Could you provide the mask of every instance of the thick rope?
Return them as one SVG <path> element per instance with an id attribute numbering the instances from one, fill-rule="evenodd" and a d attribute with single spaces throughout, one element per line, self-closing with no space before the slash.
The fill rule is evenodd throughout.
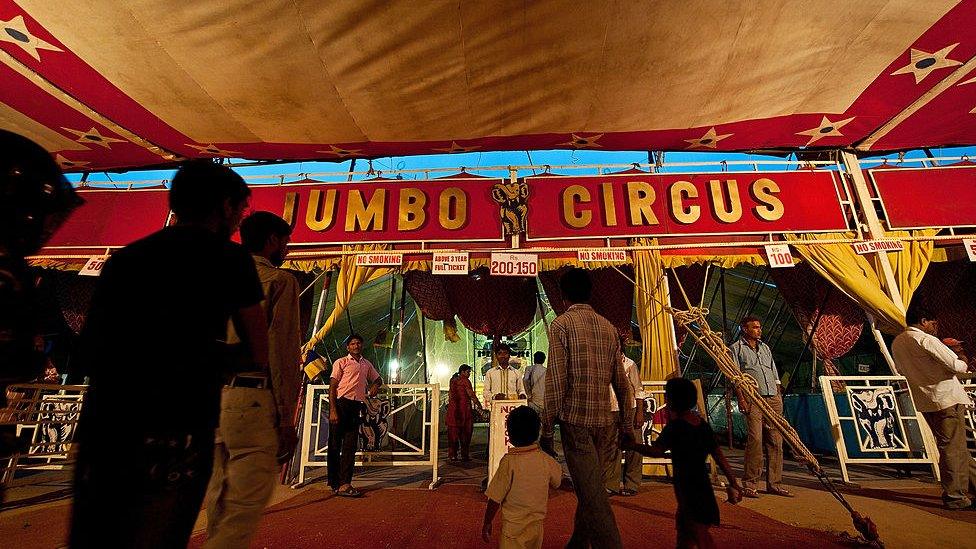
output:
<path id="1" fill-rule="evenodd" d="M 720 334 L 711 330 L 707 321 L 708 309 L 691 305 L 679 278 L 675 276 L 682 294 L 688 306 L 688 310 L 675 309 L 668 304 L 658 302 L 666 312 L 670 314 L 714 361 L 721 372 L 750 404 L 753 410 L 759 409 L 792 449 L 794 454 L 823 485 L 834 498 L 838 500 L 851 516 L 854 526 L 866 543 L 878 547 L 884 547 L 877 530 L 876 526 L 870 518 L 855 511 L 843 495 L 838 490 L 821 466 L 816 458 L 803 443 L 796 431 L 783 415 L 776 412 L 758 392 L 758 386 L 755 379 L 741 371 Z M 614 267 L 623 276 L 631 280 L 625 273 Z M 651 293 L 650 299 L 656 299 Z"/>

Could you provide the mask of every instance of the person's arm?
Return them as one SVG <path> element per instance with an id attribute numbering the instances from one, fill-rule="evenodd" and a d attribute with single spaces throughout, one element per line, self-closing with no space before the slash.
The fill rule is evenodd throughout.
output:
<path id="1" fill-rule="evenodd" d="M 370 380 L 369 384 L 367 388 L 367 394 L 371 397 L 375 397 L 378 393 L 383 384 L 382 380 L 380 375 L 374 367 L 370 363 L 370 371 L 368 375 Z"/>
<path id="2" fill-rule="evenodd" d="M 486 373 L 484 377 L 483 392 L 483 398 L 486 407 L 490 407 L 490 402 L 494 397 L 492 377 L 493 369 L 489 369 Z"/>
<path id="3" fill-rule="evenodd" d="M 730 465 L 720 447 L 716 445 L 712 448 L 711 455 L 721 470 L 728 480 L 727 492 L 728 502 L 734 504 L 742 500 L 739 486 L 734 473 L 731 468 Z"/>
<path id="4" fill-rule="evenodd" d="M 751 410 L 751 404 L 746 398 L 744 393 L 739 386 L 735 386 L 734 388 L 740 412 L 744 414 L 749 414 Z M 736 342 L 728 347 L 733 358 L 740 371 L 744 373 L 743 365 L 739 362 L 738 353 L 739 342 Z"/>
<path id="5" fill-rule="evenodd" d="M 337 424 L 340 420 L 340 416 L 337 405 L 338 395 L 338 387 L 344 374 L 343 367 L 343 359 L 341 358 L 334 362 L 331 373 L 329 388 L 329 403 L 330 409 L 329 424 Z"/>
<path id="6" fill-rule="evenodd" d="M 486 543 L 491 541 L 492 527 L 493 520 L 500 508 L 500 504 L 493 500 L 489 499 L 487 503 L 482 530 L 482 538 Z"/>
<path id="7" fill-rule="evenodd" d="M 253 363 L 258 370 L 267 373 L 269 369 L 268 364 L 269 351 L 268 340 L 268 326 L 260 303 L 256 303 L 237 309 L 232 315 L 235 329 L 249 350 Z"/>
<path id="8" fill-rule="evenodd" d="M 923 337 L 919 342 L 921 346 L 927 353 L 944 366 L 947 371 L 951 373 L 964 373 L 968 370 L 968 366 L 966 362 L 958 358 L 956 354 L 943 343 L 934 337 Z"/>
<path id="9" fill-rule="evenodd" d="M 278 454 L 279 462 L 287 461 L 294 452 L 297 442 L 297 435 L 294 424 L 295 414 L 299 390 L 301 367 L 300 346 L 299 293 L 297 280 L 288 273 L 281 272 L 278 283 L 270 285 L 265 305 L 269 314 L 269 364 L 272 394 L 275 400 L 278 419 L 277 428 L 279 449 Z"/>
<path id="10" fill-rule="evenodd" d="M 485 541 L 490 541 L 493 520 L 499 509 L 502 502 L 510 491 L 513 479 L 513 475 L 508 455 L 502 457 L 494 475 L 485 492 L 488 502 L 485 514 L 482 532 L 482 536 Z"/>
<path id="11" fill-rule="evenodd" d="M 558 489 L 561 485 L 562 481 L 562 470 L 559 464 L 553 459 L 549 461 L 549 483 L 550 487 L 554 489 Z"/>
<path id="12" fill-rule="evenodd" d="M 618 413 L 620 417 L 619 427 L 621 446 L 626 442 L 628 446 L 635 443 L 632 425 L 628 417 L 629 412 L 628 403 L 634 401 L 634 395 L 631 389 L 630 384 L 624 371 L 618 339 L 614 339 L 611 345 L 610 357 L 612 368 L 611 388 L 615 394 L 619 408 Z"/>
<path id="13" fill-rule="evenodd" d="M 469 380 L 465 380 L 465 387 L 464 387 L 466 395 L 475 406 L 480 409 L 483 409 L 483 405 L 477 397 L 471 384 Z"/>
<path id="14" fill-rule="evenodd" d="M 568 378 L 567 369 L 567 350 L 568 346 L 564 329 L 559 325 L 554 323 L 549 329 L 548 366 L 545 374 L 544 405 L 541 418 L 542 429 L 540 443 L 549 454 L 553 453 L 552 445 L 554 424 L 562 407 L 562 403 L 567 389 Z"/>

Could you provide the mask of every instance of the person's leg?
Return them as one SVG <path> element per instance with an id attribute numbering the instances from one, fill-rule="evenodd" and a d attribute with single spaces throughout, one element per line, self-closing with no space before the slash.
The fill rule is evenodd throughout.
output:
<path id="1" fill-rule="evenodd" d="M 764 444 L 768 462 L 766 477 L 768 489 L 777 489 L 782 480 L 783 460 L 782 439 L 782 435 L 772 424 L 769 418 L 764 418 L 763 424 L 764 438 Z M 782 397 L 778 395 L 766 399 L 776 413 L 782 415 L 783 411 L 783 404 Z"/>
<path id="2" fill-rule="evenodd" d="M 225 392 L 221 420 L 221 432 L 227 456 L 223 485 L 222 509 L 220 514 L 208 519 L 214 522 L 207 527 L 210 533 L 204 547 L 208 549 L 248 547 L 256 529 L 263 511 L 273 493 L 278 467 L 276 456 L 277 452 L 277 434 L 274 426 L 275 406 L 270 391 L 255 389 L 234 389 L 232 393 Z"/>
<path id="3" fill-rule="evenodd" d="M 355 457 L 359 440 L 360 413 L 362 404 L 356 401 L 340 399 L 344 409 L 342 421 L 343 427 L 339 478 L 340 486 L 351 486 L 353 476 Z"/>
<path id="4" fill-rule="evenodd" d="M 337 490 L 340 485 L 340 456 L 342 445 L 342 436 L 343 432 L 341 423 L 329 423 L 329 435 L 327 453 L 327 474 L 328 484 L 333 490 Z"/>
<path id="5" fill-rule="evenodd" d="M 470 445 L 473 432 L 473 420 L 461 427 L 460 440 L 460 452 L 462 461 L 470 461 Z"/>
<path id="6" fill-rule="evenodd" d="M 619 534 L 603 481 L 600 454 L 610 444 L 608 427 L 586 428 L 563 423 L 561 427 L 562 440 L 564 452 L 578 501 L 574 523 L 574 532 L 566 547 L 584 547 L 617 548 L 621 546 Z"/>
<path id="7" fill-rule="evenodd" d="M 968 497 L 970 464 L 966 461 L 973 461 L 966 448 L 965 437 L 965 421 L 961 404 L 935 412 L 925 412 L 924 416 L 930 426 L 936 441 L 940 456 L 939 464 L 944 504 L 950 508 L 963 508 L 971 505 L 971 501 Z"/>
<path id="8" fill-rule="evenodd" d="M 610 412 L 611 419 L 613 423 L 608 429 L 612 433 L 607 437 L 608 443 L 600 451 L 600 458 L 602 465 L 604 485 L 606 490 L 617 494 L 620 490 L 621 478 L 621 455 L 619 447 L 619 437 L 618 433 L 619 417 L 619 413 L 615 412 Z"/>
<path id="9" fill-rule="evenodd" d="M 451 425 L 447 426 L 448 444 L 448 456 L 449 460 L 453 460 L 457 459 L 457 448 L 459 444 L 459 427 Z"/>
<path id="10" fill-rule="evenodd" d="M 715 549 L 715 544 L 709 530 L 709 524 L 692 523 L 691 527 L 695 543 L 699 549 Z"/>
<path id="11" fill-rule="evenodd" d="M 623 456 L 624 461 L 623 476 L 624 491 L 628 493 L 637 491 L 642 480 L 642 455 L 634 451 L 624 451 Z M 628 425 L 633 425 L 634 419 L 635 409 L 630 409 L 624 421 L 628 421 Z M 635 441 L 637 435 L 635 432 Z"/>
<path id="12" fill-rule="evenodd" d="M 676 526 L 676 549 L 691 549 L 697 546 L 694 534 L 690 521 L 686 520 L 680 508 L 676 512 L 675 516 Z"/>
<path id="13" fill-rule="evenodd" d="M 208 539 L 213 537 L 216 533 L 216 525 L 225 509 L 224 505 L 226 474 L 226 465 L 229 458 L 226 446 L 222 441 L 215 443 L 213 470 L 205 498 L 207 522 L 207 533 Z M 220 435 L 218 431 L 218 440 L 220 440 Z"/>
<path id="14" fill-rule="evenodd" d="M 763 460 L 762 448 L 763 438 L 762 434 L 763 426 L 763 414 L 757 407 L 753 406 L 749 413 L 745 414 L 747 429 L 747 439 L 745 449 L 744 464 L 743 487 L 747 490 L 755 490 L 762 472 Z"/>

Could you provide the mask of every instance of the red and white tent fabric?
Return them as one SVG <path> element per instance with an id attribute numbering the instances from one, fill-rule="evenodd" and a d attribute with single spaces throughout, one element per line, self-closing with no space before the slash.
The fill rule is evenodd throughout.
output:
<path id="1" fill-rule="evenodd" d="M 666 2 L 493 1 L 489 2 L 321 2 L 317 0 L 190 2 L 158 0 L 0 0 L 0 126 L 26 135 L 47 147 L 68 171 L 147 167 L 190 157 L 235 157 L 255 159 L 332 159 L 470 151 L 546 149 L 739 151 L 743 150 L 856 147 L 867 152 L 976 142 L 976 2 L 937 0 L 847 1 L 770 0 L 746 4 L 704 1 Z"/>

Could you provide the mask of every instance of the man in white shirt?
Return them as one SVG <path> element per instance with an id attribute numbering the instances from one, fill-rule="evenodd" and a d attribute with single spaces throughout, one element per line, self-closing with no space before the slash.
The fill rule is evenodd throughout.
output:
<path id="1" fill-rule="evenodd" d="M 976 462 L 967 451 L 965 409 L 972 404 L 956 374 L 966 372 L 969 368 L 966 355 L 960 347 L 955 353 L 937 338 L 938 322 L 932 312 L 914 303 L 909 307 L 906 317 L 909 327 L 896 337 L 892 345 L 892 355 L 899 372 L 906 377 L 916 409 L 921 412 L 933 432 L 940 455 L 939 465 L 944 502 L 946 509 L 965 509 L 972 506 L 971 495 L 976 495 Z"/>
<path id="2" fill-rule="evenodd" d="M 495 346 L 494 352 L 497 365 L 489 370 L 485 377 L 483 396 L 486 408 L 490 408 L 490 400 L 507 399 L 522 399 L 527 398 L 521 374 L 510 366 L 511 347 L 505 343 L 500 343 Z"/>
<path id="3" fill-rule="evenodd" d="M 602 459 L 603 463 L 605 488 L 610 495 L 636 496 L 642 478 L 642 456 L 633 450 L 621 452 L 619 441 L 619 437 L 615 437 L 607 449 L 607 453 Z M 621 359 L 625 376 L 635 398 L 625 405 L 625 418 L 621 419 L 620 407 L 613 391 L 610 392 L 611 409 L 610 414 L 616 424 L 622 421 L 627 421 L 636 432 L 638 423 L 643 423 L 643 400 L 645 396 L 637 367 L 634 361 L 621 352 Z M 621 488 L 621 478 L 623 474 L 623 488 Z M 621 465 L 622 457 L 624 461 L 623 471 Z M 636 417 L 640 409 L 640 418 Z M 623 340 L 620 347 L 623 349 Z"/>
<path id="4" fill-rule="evenodd" d="M 538 412 L 542 410 L 544 406 L 544 396 L 546 368 L 544 365 L 546 358 L 545 352 L 538 351 L 533 354 L 533 364 L 527 367 L 523 378 L 523 382 L 528 400 L 528 405 Z"/>

